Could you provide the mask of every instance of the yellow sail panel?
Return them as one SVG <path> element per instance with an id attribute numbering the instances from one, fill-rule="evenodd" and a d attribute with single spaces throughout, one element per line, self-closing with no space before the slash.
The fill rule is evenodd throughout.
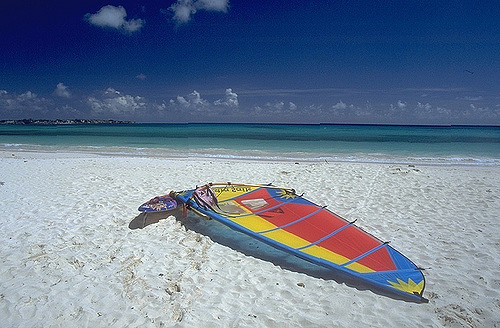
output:
<path id="1" fill-rule="evenodd" d="M 320 246 L 314 245 L 313 246 L 302 249 L 302 252 L 312 255 L 321 259 L 322 259 L 338 264 L 346 263 L 349 259 L 336 253 L 330 251 Z"/>
<path id="2" fill-rule="evenodd" d="M 352 270 L 360 273 L 364 273 L 375 272 L 374 270 L 367 267 L 363 265 L 356 262 L 355 262 L 346 266 L 346 268 L 348 268 Z"/>
<path id="3" fill-rule="evenodd" d="M 283 244 L 292 248 L 297 248 L 305 246 L 309 244 L 310 244 L 310 242 L 298 236 L 281 229 L 276 230 L 272 231 L 262 234 L 265 236 L 271 239 Z"/>
<path id="4" fill-rule="evenodd" d="M 276 228 L 277 227 L 273 224 L 257 215 L 247 215 L 249 216 L 239 217 L 233 218 L 229 217 L 232 221 L 254 232 L 256 232 L 268 230 Z"/>
<path id="5" fill-rule="evenodd" d="M 350 259 L 326 249 L 320 246 L 314 245 L 301 250 L 303 252 L 314 256 L 318 258 L 326 260 L 336 264 L 340 265 L 349 261 Z M 362 273 L 373 272 L 375 271 L 367 267 L 356 262 L 355 262 L 345 267 L 354 271 Z"/>

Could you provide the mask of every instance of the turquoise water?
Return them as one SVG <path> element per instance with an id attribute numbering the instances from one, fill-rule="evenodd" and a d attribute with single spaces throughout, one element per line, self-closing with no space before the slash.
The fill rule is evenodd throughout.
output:
<path id="1" fill-rule="evenodd" d="M 458 126 L 444 127 L 410 126 L 346 125 L 293 125 L 259 124 L 117 124 L 115 125 L 0 125 L 0 149 L 9 150 L 88 151 L 116 154 L 129 154 L 142 156 L 205 157 L 323 161 L 366 161 L 385 162 L 402 161 L 434 163 L 447 163 L 496 165 L 500 163 L 500 127 L 468 127 Z"/>

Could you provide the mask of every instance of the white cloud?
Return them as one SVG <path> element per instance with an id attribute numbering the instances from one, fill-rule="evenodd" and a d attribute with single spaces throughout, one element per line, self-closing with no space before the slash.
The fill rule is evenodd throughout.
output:
<path id="1" fill-rule="evenodd" d="M 189 22 L 191 18 L 197 11 L 202 10 L 220 12 L 227 12 L 229 5 L 229 0 L 176 0 L 178 1 L 168 8 L 174 13 L 173 19 L 179 24 L 183 24 Z"/>
<path id="2" fill-rule="evenodd" d="M 461 100 L 474 101 L 478 101 L 483 100 L 483 97 L 481 96 L 464 96 L 466 97 L 458 98 L 457 99 Z"/>
<path id="3" fill-rule="evenodd" d="M 237 94 L 233 92 L 231 88 L 227 88 L 225 92 L 225 98 L 223 99 L 216 100 L 213 105 L 220 105 L 228 107 L 238 107 L 239 103 L 238 100 L 238 96 Z"/>
<path id="4" fill-rule="evenodd" d="M 201 9 L 210 10 L 214 11 L 227 12 L 227 11 L 229 4 L 229 0 L 199 0 L 195 2 L 199 7 Z"/>
<path id="5" fill-rule="evenodd" d="M 126 21 L 123 23 L 123 27 L 126 31 L 130 32 L 134 32 L 140 30 L 143 26 L 145 22 L 144 20 L 140 19 L 131 19 L 133 20 Z"/>
<path id="6" fill-rule="evenodd" d="M 278 115 L 288 115 L 292 114 L 294 115 L 298 113 L 298 107 L 295 103 L 291 102 L 286 103 L 285 101 L 281 100 L 280 101 L 268 102 L 262 105 L 256 105 L 251 109 L 251 113 L 256 116 L 263 115 L 267 116 Z M 302 111 L 308 111 L 308 108 L 303 108 Z"/>
<path id="7" fill-rule="evenodd" d="M 202 109 L 208 107 L 209 103 L 209 102 L 201 98 L 201 97 L 200 93 L 195 90 L 193 92 L 186 96 L 185 97 L 181 96 L 177 96 L 175 101 L 170 99 L 170 103 L 172 106 L 176 106 L 180 105 L 181 107 L 195 109 Z"/>
<path id="8" fill-rule="evenodd" d="M 429 103 L 423 103 L 417 102 L 417 105 L 414 110 L 412 114 L 415 117 L 422 120 L 426 120 L 431 119 L 435 121 L 447 121 L 455 119 L 460 119 L 463 115 L 464 111 L 458 109 L 453 111 L 443 106 L 436 105 L 432 105 Z"/>
<path id="9" fill-rule="evenodd" d="M 190 21 L 191 17 L 191 15 L 195 13 L 196 11 L 194 7 L 193 6 L 193 2 L 188 0 L 186 1 L 178 0 L 177 2 L 172 5 L 169 9 L 174 12 L 174 20 L 179 24 L 186 23 Z"/>
<path id="10" fill-rule="evenodd" d="M 417 106 L 418 108 L 422 108 L 429 109 L 433 107 L 428 103 L 424 104 L 419 102 L 417 102 Z"/>
<path id="11" fill-rule="evenodd" d="M 152 107 L 159 111 L 164 111 L 167 107 L 167 106 L 164 102 L 160 104 L 155 104 L 151 105 L 154 106 Z"/>
<path id="12" fill-rule="evenodd" d="M 282 101 L 276 101 L 278 102 L 270 103 L 272 102 L 267 102 L 264 106 L 265 108 L 273 110 L 279 112 L 283 110 L 285 103 Z"/>
<path id="13" fill-rule="evenodd" d="M 256 105 L 251 108 L 251 115 L 258 116 L 263 115 L 269 117 L 275 115 L 297 115 L 302 112 L 304 113 L 310 110 L 307 108 L 301 108 L 299 113 L 298 106 L 292 102 L 286 102 L 283 100 L 279 100 L 281 101 L 267 102 L 262 105 Z"/>
<path id="14" fill-rule="evenodd" d="M 175 99 L 171 99 L 169 103 L 171 107 L 179 109 L 187 109 L 199 111 L 204 111 L 211 108 L 213 113 L 222 111 L 227 112 L 228 109 L 237 109 L 239 105 L 238 96 L 231 88 L 227 88 L 223 98 L 216 100 L 213 103 L 203 98 L 199 92 L 195 90 L 191 93 L 185 96 L 178 95 Z"/>
<path id="15" fill-rule="evenodd" d="M 188 101 L 191 105 L 199 107 L 200 106 L 204 106 L 208 104 L 208 103 L 206 100 L 202 99 L 200 93 L 194 90 L 192 93 L 187 96 Z"/>
<path id="16" fill-rule="evenodd" d="M 85 18 L 90 24 L 101 27 L 107 27 L 116 29 L 123 30 L 130 32 L 135 32 L 141 29 L 145 22 L 141 19 L 136 19 L 126 20 L 127 13 L 124 7 L 120 6 L 116 7 L 111 5 L 108 5 L 101 8 L 97 13 L 93 14 L 89 13 L 85 15 Z"/>
<path id="17" fill-rule="evenodd" d="M 429 113 L 431 112 L 432 107 L 429 103 L 423 104 L 424 103 L 417 102 L 417 108 L 420 112 Z"/>
<path id="18" fill-rule="evenodd" d="M 142 80 L 144 80 L 148 77 L 144 74 L 142 73 L 138 75 L 137 74 L 136 78 Z"/>
<path id="19" fill-rule="evenodd" d="M 53 102 L 42 97 L 39 97 L 34 93 L 30 91 L 20 94 L 10 93 L 5 90 L 0 90 L 0 113 L 3 113 L 4 117 L 10 117 L 21 116 L 23 119 L 32 115 L 46 114 L 53 105 Z"/>
<path id="20" fill-rule="evenodd" d="M 185 98 L 181 96 L 177 96 L 177 103 L 183 106 L 184 107 L 189 107 L 189 103 Z M 175 103 L 172 99 L 171 102 L 171 103 Z"/>
<path id="21" fill-rule="evenodd" d="M 24 101 L 33 100 L 37 98 L 37 96 L 36 94 L 31 92 L 32 91 L 28 91 L 18 96 L 17 99 L 20 101 Z"/>
<path id="22" fill-rule="evenodd" d="M 347 105 L 340 100 L 337 104 L 336 104 L 331 107 L 335 110 L 342 110 L 347 108 Z"/>
<path id="23" fill-rule="evenodd" d="M 64 118 L 68 117 L 75 118 L 81 117 L 82 113 L 81 111 L 69 105 L 63 105 L 61 106 L 56 108 L 55 111 L 59 117 Z"/>
<path id="24" fill-rule="evenodd" d="M 451 112 L 449 109 L 442 107 L 437 106 L 436 109 L 437 113 L 443 115 L 444 115 L 448 117 L 450 116 Z"/>
<path id="25" fill-rule="evenodd" d="M 465 110 L 463 114 L 466 118 L 473 119 L 482 118 L 486 120 L 489 125 L 493 122 L 497 122 L 500 118 L 500 105 L 495 105 L 496 108 L 491 108 L 488 106 L 483 107 L 470 103 L 469 109 Z"/>
<path id="26" fill-rule="evenodd" d="M 54 94 L 60 97 L 66 98 L 70 98 L 71 96 L 71 94 L 66 86 L 62 83 L 58 83 L 54 92 Z"/>
<path id="27" fill-rule="evenodd" d="M 404 109 L 408 106 L 407 105 L 406 103 L 401 101 L 402 100 L 398 100 L 397 105 L 399 109 Z"/>
<path id="28" fill-rule="evenodd" d="M 131 114 L 136 112 L 141 109 L 144 109 L 146 104 L 143 97 L 138 96 L 124 95 L 118 91 L 112 88 L 108 88 L 103 95 L 98 98 L 94 97 L 88 97 L 87 102 L 91 107 L 93 114 L 101 115 L 102 114 L 116 114 L 120 115 L 125 114 Z"/>

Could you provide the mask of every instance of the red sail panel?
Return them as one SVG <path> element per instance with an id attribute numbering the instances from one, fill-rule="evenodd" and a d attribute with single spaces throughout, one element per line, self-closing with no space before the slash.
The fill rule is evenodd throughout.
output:
<path id="1" fill-rule="evenodd" d="M 309 205 L 302 205 L 291 203 L 285 203 L 277 208 L 272 209 L 268 210 L 270 211 L 260 212 L 260 210 L 258 215 L 262 217 L 275 225 L 279 227 L 293 222 L 302 218 L 309 215 L 317 209 L 317 207 Z"/>
<path id="2" fill-rule="evenodd" d="M 370 268 L 376 271 L 382 271 L 395 270 L 396 268 L 388 252 L 386 247 L 382 247 L 374 252 L 357 261 L 357 262 Z"/>
<path id="3" fill-rule="evenodd" d="M 292 202 L 288 203 L 277 200 L 270 195 L 266 189 L 259 189 L 235 199 L 238 203 L 253 212 L 258 212 L 258 215 L 278 227 L 290 224 L 282 229 L 313 243 L 315 243 L 329 234 L 349 224 L 345 221 L 334 214 L 325 210 L 312 215 L 311 214 L 320 208 L 316 205 L 302 204 Z M 327 239 L 317 244 L 318 245 L 347 258 L 353 259 L 373 249 L 382 243 L 355 226 L 349 226 Z M 389 254 L 384 247 L 356 261 L 376 271 L 396 270 L 395 266 Z M 246 200 L 264 199 L 268 204 L 257 209 L 253 209 L 245 204 Z M 310 216 L 300 221 L 300 219 L 310 215 Z"/>
<path id="4" fill-rule="evenodd" d="M 325 215 L 326 211 L 321 211 L 304 220 L 297 223 L 289 226 L 283 229 L 289 232 L 299 236 L 308 241 L 312 243 L 316 242 L 327 235 L 348 224 L 343 220 L 330 215 L 328 216 Z"/>
<path id="5" fill-rule="evenodd" d="M 373 249 L 381 244 L 381 242 L 358 228 L 354 226 L 350 226 L 331 237 L 318 244 L 320 246 L 351 259 L 353 259 Z M 365 257 L 365 262 L 360 261 L 358 262 L 376 271 L 396 270 L 395 266 L 391 258 L 384 247 L 381 252 L 377 251 Z M 372 255 L 376 255 L 372 259 Z"/>

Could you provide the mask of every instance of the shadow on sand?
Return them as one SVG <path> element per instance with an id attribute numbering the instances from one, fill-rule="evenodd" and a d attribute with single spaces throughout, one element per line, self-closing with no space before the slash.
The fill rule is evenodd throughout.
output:
<path id="1" fill-rule="evenodd" d="M 142 229 L 149 225 L 158 223 L 162 219 L 164 219 L 170 216 L 174 216 L 181 222 L 183 221 L 177 218 L 182 218 L 181 210 L 178 209 L 170 211 L 164 212 L 142 213 L 135 217 L 129 224 L 129 228 L 133 230 L 136 229 Z"/>
<path id="2" fill-rule="evenodd" d="M 405 298 L 397 294 L 393 294 L 361 281 L 341 272 L 337 272 L 305 260 L 278 249 L 245 234 L 232 229 L 215 220 L 202 218 L 192 213 L 188 213 L 187 217 L 183 217 L 182 211 L 178 210 L 160 213 L 141 214 L 136 217 L 130 222 L 129 227 L 131 229 L 143 228 L 151 224 L 157 223 L 162 219 L 173 216 L 188 229 L 208 237 L 213 241 L 249 256 L 270 262 L 286 270 L 305 274 L 309 276 L 326 280 L 333 280 L 340 284 L 344 283 L 348 286 L 360 290 L 369 290 L 377 294 L 394 299 L 415 303 L 423 303 Z"/>

